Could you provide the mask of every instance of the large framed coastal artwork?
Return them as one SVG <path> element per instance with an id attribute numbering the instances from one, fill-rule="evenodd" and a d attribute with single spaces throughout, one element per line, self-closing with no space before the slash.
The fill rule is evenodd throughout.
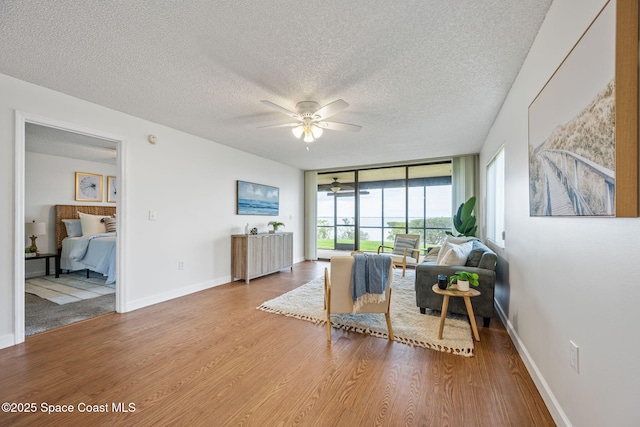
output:
<path id="1" fill-rule="evenodd" d="M 279 213 L 279 188 L 265 185 L 237 180 L 237 215 L 256 215 L 277 216 Z"/>
<path id="2" fill-rule="evenodd" d="M 529 107 L 529 196 L 531 216 L 571 216 L 638 217 L 638 0 L 610 0 L 599 13 L 539 93 Z"/>

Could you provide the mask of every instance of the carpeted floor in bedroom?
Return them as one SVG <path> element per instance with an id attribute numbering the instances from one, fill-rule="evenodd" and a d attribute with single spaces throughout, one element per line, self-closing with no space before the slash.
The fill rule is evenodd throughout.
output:
<path id="1" fill-rule="evenodd" d="M 115 294 L 106 295 L 90 299 L 62 305 L 57 304 L 29 293 L 25 293 L 25 335 L 27 336 L 73 323 L 115 311 Z"/>

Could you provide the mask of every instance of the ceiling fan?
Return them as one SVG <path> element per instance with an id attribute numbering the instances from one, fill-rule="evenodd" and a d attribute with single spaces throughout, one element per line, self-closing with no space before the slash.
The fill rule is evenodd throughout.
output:
<path id="1" fill-rule="evenodd" d="M 329 121 L 324 120 L 347 108 L 350 105 L 341 98 L 322 107 L 317 102 L 311 101 L 304 101 L 296 103 L 296 113 L 285 108 L 266 100 L 260 101 L 271 108 L 281 112 L 296 120 L 296 122 L 276 125 L 264 126 L 260 128 L 291 127 L 293 133 L 296 138 L 303 138 L 304 142 L 308 143 L 312 143 L 322 135 L 324 129 L 356 132 L 360 130 L 361 126 L 345 123 Z"/>
<path id="2" fill-rule="evenodd" d="M 333 181 L 330 185 L 330 190 L 334 193 L 336 193 L 343 189 L 353 189 L 352 187 L 346 186 L 342 184 L 334 177 L 334 179 Z"/>
<path id="3" fill-rule="evenodd" d="M 345 184 L 338 181 L 337 177 L 334 177 L 332 182 L 329 184 L 324 184 L 321 188 L 330 190 L 332 192 L 327 192 L 327 196 L 338 196 L 353 197 L 355 189 L 352 185 Z M 367 191 L 360 190 L 358 194 L 366 195 L 370 193 Z"/>

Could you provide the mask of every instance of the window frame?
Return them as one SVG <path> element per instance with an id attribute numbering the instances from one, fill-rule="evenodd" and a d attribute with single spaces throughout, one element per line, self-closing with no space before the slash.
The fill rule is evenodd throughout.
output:
<path id="1" fill-rule="evenodd" d="M 486 169 L 486 236 L 487 240 L 501 248 L 505 248 L 505 182 L 506 156 L 504 144 L 502 145 L 487 164 Z M 501 163 L 501 170 L 493 170 L 499 160 Z M 497 190 L 501 187 L 501 191 Z"/>

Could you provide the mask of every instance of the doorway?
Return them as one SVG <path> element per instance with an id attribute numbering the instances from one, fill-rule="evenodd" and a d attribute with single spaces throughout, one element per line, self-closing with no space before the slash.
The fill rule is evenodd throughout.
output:
<path id="1" fill-rule="evenodd" d="M 33 206 L 25 209 L 28 171 L 26 164 L 28 138 L 37 140 L 37 134 L 48 134 L 50 141 L 54 141 L 56 136 L 66 136 L 67 143 L 71 140 L 71 146 L 57 147 L 52 143 L 38 150 L 49 150 L 49 155 L 56 156 L 65 152 L 71 157 L 96 155 L 96 151 L 108 152 L 108 148 L 115 152 L 115 175 L 118 179 L 118 212 L 117 219 L 119 232 L 116 237 L 116 259 L 115 312 L 124 312 L 124 276 L 125 266 L 124 255 L 126 248 L 124 242 L 124 224 L 126 220 L 125 178 L 124 155 L 122 148 L 124 138 L 104 132 L 76 125 L 16 111 L 15 161 L 16 166 L 15 187 L 15 228 L 14 257 L 15 261 L 14 280 L 14 297 L 15 338 L 16 344 L 25 341 L 25 281 L 26 277 L 24 248 L 25 226 L 27 212 L 33 217 Z M 69 186 L 71 194 L 59 203 L 46 202 L 52 204 L 86 205 L 91 203 L 73 200 L 73 173 L 71 175 Z M 34 150 L 30 141 L 30 152 Z M 66 185 L 66 178 L 62 178 L 62 182 Z M 55 226 L 51 225 L 48 229 L 53 230 Z M 62 150 L 58 155 L 56 149 Z M 31 183 L 29 189 L 34 188 Z M 48 248 L 52 247 L 49 243 Z"/>

